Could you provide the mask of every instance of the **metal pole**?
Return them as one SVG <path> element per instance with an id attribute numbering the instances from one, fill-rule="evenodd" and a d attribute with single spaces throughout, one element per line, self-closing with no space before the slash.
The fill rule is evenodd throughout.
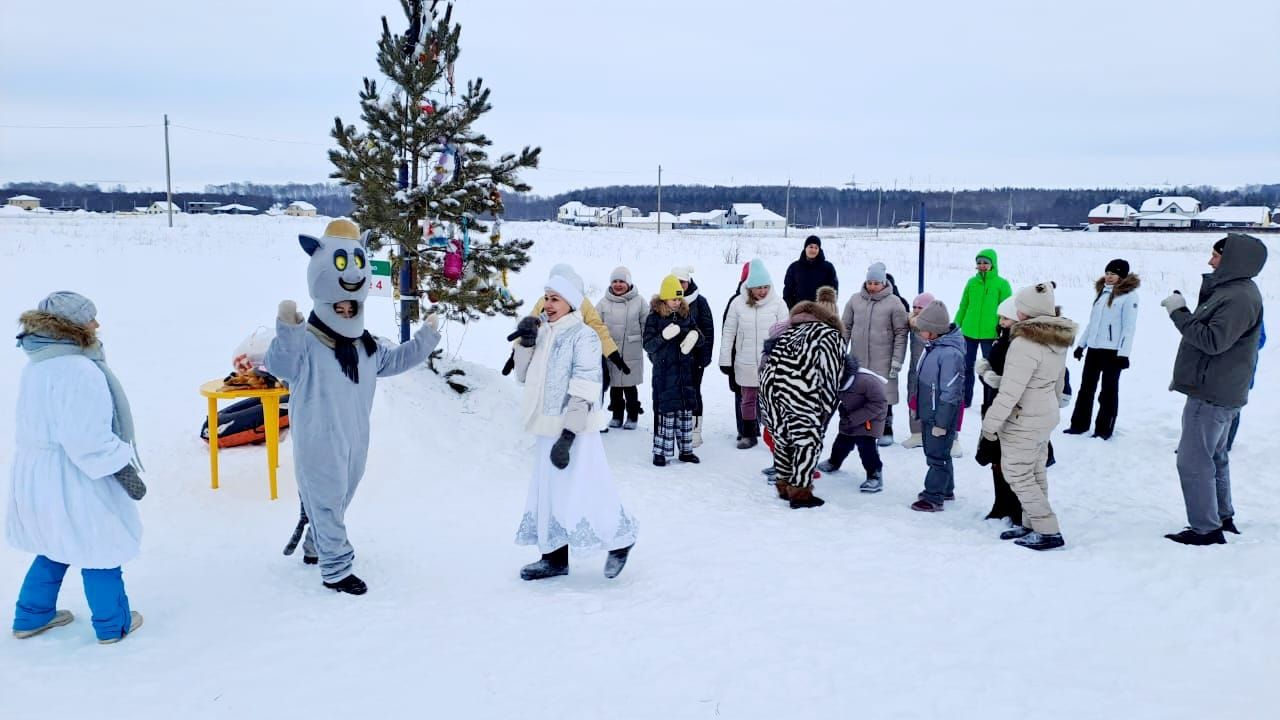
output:
<path id="1" fill-rule="evenodd" d="M 954 187 L 951 196 L 950 221 L 951 229 L 954 229 L 954 220 L 955 198 L 955 191 Z"/>
<path id="2" fill-rule="evenodd" d="M 788 228 L 790 216 L 790 198 L 791 182 L 788 178 L 785 203 L 784 218 L 784 238 L 788 236 Z"/>
<path id="3" fill-rule="evenodd" d="M 172 228 L 173 224 L 173 211 L 171 181 L 170 155 L 169 138 L 169 122 L 167 114 L 164 114 L 164 121 L 165 153 L 166 171 L 166 191 L 168 218 L 168 227 Z"/>
<path id="4" fill-rule="evenodd" d="M 662 207 L 661 203 L 662 189 L 662 166 L 659 164 L 658 169 L 657 204 L 657 233 L 661 234 L 661 223 Z"/>
<path id="5" fill-rule="evenodd" d="M 918 271 L 918 293 L 923 293 L 925 290 L 925 262 L 926 230 L 927 224 L 926 219 L 926 205 L 922 200 L 919 230 Z"/>
<path id="6" fill-rule="evenodd" d="M 878 238 L 878 233 L 881 221 L 881 206 L 883 187 L 881 186 L 878 191 L 876 215 L 877 223 L 874 236 Z"/>

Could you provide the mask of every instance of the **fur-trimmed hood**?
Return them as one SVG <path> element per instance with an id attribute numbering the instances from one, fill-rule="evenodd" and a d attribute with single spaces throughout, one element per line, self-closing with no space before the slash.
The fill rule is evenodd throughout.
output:
<path id="1" fill-rule="evenodd" d="M 1140 277 L 1136 274 L 1132 273 L 1121 279 L 1113 288 L 1110 297 L 1108 300 L 1108 305 L 1113 304 L 1115 299 L 1121 296 L 1134 291 L 1140 287 Z M 1095 302 L 1102 294 L 1105 284 L 1105 276 L 1099 278 L 1095 284 Z"/>
<path id="2" fill-rule="evenodd" d="M 843 324 L 837 314 L 816 301 L 802 301 L 794 306 L 790 312 L 791 324 L 795 325 L 804 322 L 821 322 L 843 334 Z"/>
<path id="3" fill-rule="evenodd" d="M 666 301 L 661 299 L 656 294 L 652 296 L 650 304 L 650 312 L 656 314 L 660 317 L 665 318 L 672 314 L 672 310 L 667 306 Z M 682 298 L 682 304 L 679 309 L 675 312 L 685 319 L 690 315 L 690 307 L 687 301 Z"/>
<path id="4" fill-rule="evenodd" d="M 48 338 L 69 340 L 76 343 L 79 347 L 86 348 L 93 346 L 97 341 L 96 334 L 93 330 L 83 325 L 77 324 L 58 315 L 38 310 L 32 310 L 23 313 L 19 319 L 23 334 L 41 335 Z"/>
<path id="5" fill-rule="evenodd" d="M 1022 337 L 1035 343 L 1051 347 L 1064 349 L 1069 347 L 1074 343 L 1078 329 L 1077 324 L 1071 320 L 1060 315 L 1053 316 L 1042 316 L 1020 321 L 1012 325 L 1011 334 L 1013 338 Z"/>

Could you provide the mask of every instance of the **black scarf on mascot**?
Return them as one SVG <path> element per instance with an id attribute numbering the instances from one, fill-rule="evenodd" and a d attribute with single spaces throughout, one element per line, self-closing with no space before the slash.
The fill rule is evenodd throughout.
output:
<path id="1" fill-rule="evenodd" d="M 366 329 L 359 338 L 349 338 L 338 334 L 321 321 L 313 311 L 309 316 L 308 323 L 332 343 L 335 355 L 344 374 L 354 383 L 358 384 L 359 380 L 357 341 L 362 343 L 368 356 L 372 356 L 376 352 L 377 344 L 375 339 Z"/>

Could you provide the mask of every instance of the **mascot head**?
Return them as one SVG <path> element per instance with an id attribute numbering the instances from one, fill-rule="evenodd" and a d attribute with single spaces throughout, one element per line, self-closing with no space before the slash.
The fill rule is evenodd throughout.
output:
<path id="1" fill-rule="evenodd" d="M 359 338 L 364 332 L 364 307 L 369 288 L 369 262 L 364 240 L 356 224 L 346 219 L 337 219 L 328 224 L 322 236 L 318 239 L 307 235 L 299 235 L 300 246 L 311 256 L 307 272 L 309 292 L 314 303 L 314 312 L 317 318 L 337 334 L 349 338 Z"/>

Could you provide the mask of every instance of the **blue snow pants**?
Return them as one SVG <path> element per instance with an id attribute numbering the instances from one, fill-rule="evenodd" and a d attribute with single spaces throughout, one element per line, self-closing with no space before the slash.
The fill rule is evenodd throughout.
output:
<path id="1" fill-rule="evenodd" d="M 131 622 L 130 609 L 123 582 L 120 567 L 109 569 L 81 569 L 85 592 L 92 614 L 92 624 L 99 640 L 118 638 L 125 636 Z M 39 555 L 34 560 L 26 576 L 17 601 L 13 630 L 18 631 L 32 630 L 43 626 L 53 619 L 56 611 L 56 601 L 68 566 Z"/>

